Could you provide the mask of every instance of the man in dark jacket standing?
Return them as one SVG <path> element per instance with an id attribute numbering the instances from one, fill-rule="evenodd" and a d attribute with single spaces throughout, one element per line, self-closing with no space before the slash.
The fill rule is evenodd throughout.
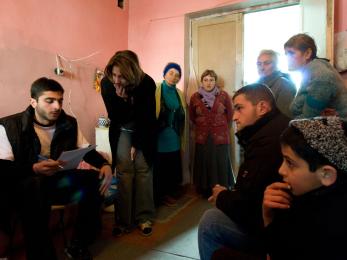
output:
<path id="1" fill-rule="evenodd" d="M 66 248 L 65 252 L 69 259 L 92 259 L 87 247 L 94 239 L 100 224 L 100 208 L 103 194 L 107 191 L 112 179 L 112 171 L 110 166 L 104 158 L 93 149 L 84 156 L 85 161 L 100 169 L 99 173 L 93 170 L 64 169 L 64 162 L 57 159 L 62 152 L 84 147 L 89 145 L 78 127 L 76 119 L 66 114 L 62 108 L 64 90 L 58 82 L 48 78 L 40 78 L 32 83 L 30 106 L 23 112 L 0 119 L 0 166 L 1 170 L 0 181 L 0 207 L 1 217 L 0 228 L 6 219 L 5 215 L 13 209 L 18 213 L 22 224 L 28 260 L 35 259 L 57 259 L 52 241 L 50 237 L 48 227 L 50 208 L 52 204 L 60 204 L 75 203 L 79 205 L 79 210 L 76 222 L 73 240 L 70 246 Z"/>
<path id="2" fill-rule="evenodd" d="M 205 212 L 205 213 L 200 221 L 198 233 L 199 251 L 202 260 L 210 259 L 214 251 L 224 246 L 234 248 L 238 250 L 244 250 L 251 251 L 255 249 L 257 235 L 263 226 L 262 217 L 262 202 L 264 190 L 268 184 L 279 180 L 278 170 L 282 160 L 279 138 L 280 134 L 288 125 L 290 119 L 285 116 L 277 109 L 273 94 L 269 88 L 262 84 L 255 83 L 244 87 L 236 92 L 233 97 L 234 114 L 233 119 L 237 127 L 237 136 L 240 144 L 244 150 L 244 159 L 239 169 L 237 181 L 233 190 L 228 190 L 224 187 L 216 185 L 213 190 L 213 194 L 208 200 L 215 203 L 216 207 Z"/>

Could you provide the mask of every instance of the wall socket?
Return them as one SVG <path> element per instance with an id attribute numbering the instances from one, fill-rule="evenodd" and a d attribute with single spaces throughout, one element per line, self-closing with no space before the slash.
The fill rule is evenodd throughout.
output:
<path id="1" fill-rule="evenodd" d="M 59 76 L 63 76 L 64 74 L 64 70 L 60 68 L 55 68 L 54 71 L 55 74 Z"/>

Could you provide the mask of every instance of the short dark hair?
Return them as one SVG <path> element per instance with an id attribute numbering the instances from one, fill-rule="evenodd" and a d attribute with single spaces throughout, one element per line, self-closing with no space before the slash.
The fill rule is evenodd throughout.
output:
<path id="1" fill-rule="evenodd" d="M 306 50 L 311 49 L 312 53 L 310 58 L 311 60 L 317 57 L 317 48 L 314 39 L 308 35 L 304 33 L 300 33 L 293 36 L 284 44 L 284 48 L 294 48 L 300 50 L 301 52 L 305 52 Z"/>
<path id="2" fill-rule="evenodd" d="M 238 96 L 242 94 L 254 105 L 258 104 L 261 101 L 265 101 L 269 103 L 271 108 L 272 109 L 276 107 L 275 99 L 273 94 L 269 87 L 268 88 L 265 84 L 257 83 L 253 83 L 255 84 L 250 84 L 243 87 L 236 91 L 232 98 L 233 101 Z"/>
<path id="3" fill-rule="evenodd" d="M 201 82 L 202 82 L 204 77 L 209 76 L 214 78 L 216 82 L 218 78 L 217 75 L 214 70 L 213 70 L 208 69 L 204 71 L 201 75 Z"/>
<path id="4" fill-rule="evenodd" d="M 64 91 L 64 90 L 61 84 L 58 82 L 52 79 L 49 79 L 45 77 L 41 77 L 33 82 L 31 86 L 31 98 L 38 100 L 38 99 L 42 94 L 42 93 L 46 91 L 61 92 L 63 95 Z"/>
<path id="5" fill-rule="evenodd" d="M 312 172 L 316 171 L 318 168 L 324 165 L 330 165 L 337 169 L 339 169 L 334 165 L 327 159 L 310 146 L 305 140 L 304 136 L 299 130 L 292 126 L 289 126 L 281 135 L 280 139 L 281 145 L 285 145 L 290 147 L 298 156 L 307 162 L 309 166 L 309 170 Z"/>

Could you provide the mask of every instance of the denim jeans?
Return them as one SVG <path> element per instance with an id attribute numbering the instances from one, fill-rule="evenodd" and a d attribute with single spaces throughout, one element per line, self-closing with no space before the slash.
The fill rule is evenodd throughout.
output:
<path id="1" fill-rule="evenodd" d="M 246 232 L 245 232 L 232 220 L 220 210 L 216 208 L 214 208 L 206 211 L 202 217 L 199 224 L 198 231 L 198 239 L 199 251 L 201 260 L 210 260 L 212 255 L 214 251 L 224 246 L 233 248 L 234 249 L 245 249 L 252 242 L 252 238 L 248 236 Z"/>
<path id="2" fill-rule="evenodd" d="M 148 166 L 141 150 L 137 150 L 135 159 L 132 162 L 130 158 L 131 140 L 131 133 L 127 132 L 121 131 L 118 143 L 116 165 L 116 173 L 118 184 L 118 190 L 115 203 L 115 212 L 116 224 L 125 228 L 132 228 L 135 224 L 139 224 L 152 219 L 154 214 L 153 187 L 153 182 L 152 167 Z"/>

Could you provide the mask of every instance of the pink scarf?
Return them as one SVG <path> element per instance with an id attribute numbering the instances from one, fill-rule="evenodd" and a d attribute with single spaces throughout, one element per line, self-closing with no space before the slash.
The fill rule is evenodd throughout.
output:
<path id="1" fill-rule="evenodd" d="M 199 87 L 198 92 L 202 97 L 202 100 L 206 107 L 211 108 L 212 108 L 215 100 L 216 94 L 217 96 L 220 92 L 219 88 L 216 85 L 213 90 L 208 92 L 203 87 Z"/>

